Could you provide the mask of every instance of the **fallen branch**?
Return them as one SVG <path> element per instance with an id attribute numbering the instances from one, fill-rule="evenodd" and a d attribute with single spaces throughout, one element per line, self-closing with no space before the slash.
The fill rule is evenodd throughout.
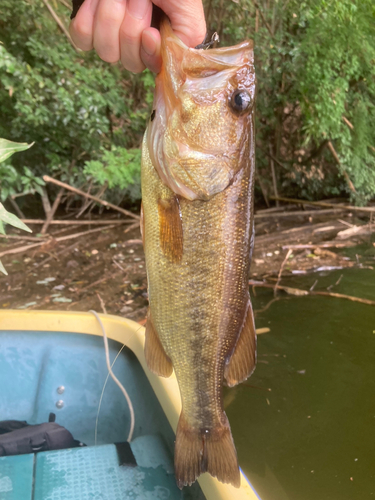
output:
<path id="1" fill-rule="evenodd" d="M 319 291 L 311 291 L 284 286 L 278 285 L 277 284 L 276 288 L 282 290 L 291 295 L 300 296 L 314 295 L 315 296 L 327 296 L 331 297 L 344 299 L 365 304 L 375 306 L 375 301 L 347 295 L 338 293 Z M 261 287 L 274 289 L 275 285 L 253 280 L 249 280 L 249 285 L 255 287 Z"/>
<path id="2" fill-rule="evenodd" d="M 84 197 L 91 199 L 104 206 L 120 212 L 130 217 L 139 221 L 140 217 L 139 216 L 108 202 L 89 194 L 60 181 L 54 179 L 46 175 L 42 177 L 45 182 L 52 183 L 71 191 Z"/>
<path id="3" fill-rule="evenodd" d="M 57 238 L 43 239 L 42 242 L 24 246 L 19 247 L 9 250 L 0 253 L 0 258 L 6 255 L 11 254 L 21 253 L 30 249 L 35 248 L 42 245 L 47 244 L 53 241 L 58 242 L 64 241 L 77 238 L 83 236 L 96 232 L 111 229 L 115 227 L 114 225 L 109 225 L 109 226 L 97 228 L 87 231 L 76 233 L 69 235 Z"/>
<path id="4" fill-rule="evenodd" d="M 10 235 L 0 235 L 0 238 L 3 239 L 10 239 L 26 241 L 41 241 L 41 238 L 39 237 L 26 236 Z M 43 241 L 45 241 L 44 239 Z"/>
<path id="5" fill-rule="evenodd" d="M 359 207 L 347 205 L 336 204 L 324 202 L 318 202 L 288 198 L 282 197 L 278 197 L 278 200 L 284 202 L 305 205 L 317 206 L 320 207 L 333 208 L 351 211 L 368 212 L 375 212 L 375 207 Z M 270 195 L 270 199 L 274 199 L 276 198 Z"/>
<path id="6" fill-rule="evenodd" d="M 125 220 L 84 220 L 80 221 L 74 220 L 51 220 L 50 224 L 53 225 L 78 225 L 76 226 L 83 225 L 105 225 L 109 224 L 114 225 L 119 225 L 124 224 L 133 223 L 133 221 Z M 38 219 L 20 219 L 26 224 L 44 224 L 46 220 Z"/>
<path id="7" fill-rule="evenodd" d="M 296 244 L 286 245 L 282 246 L 282 249 L 285 250 L 289 249 L 294 250 L 315 249 L 320 248 L 345 248 L 354 246 L 358 246 L 358 242 L 351 241 L 349 242 L 341 242 L 334 241 L 330 242 L 326 242 L 321 244 Z"/>
<path id="8" fill-rule="evenodd" d="M 254 215 L 254 219 L 267 218 L 290 217 L 318 215 L 325 215 L 338 213 L 342 212 L 343 208 L 338 208 L 336 209 L 329 209 L 315 210 L 283 211 L 285 212 L 276 211 L 273 213 L 258 213 Z"/>

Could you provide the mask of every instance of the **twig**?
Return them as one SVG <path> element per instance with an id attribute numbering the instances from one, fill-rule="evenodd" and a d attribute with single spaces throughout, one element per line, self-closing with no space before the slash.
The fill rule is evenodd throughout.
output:
<path id="1" fill-rule="evenodd" d="M 318 282 L 318 280 L 315 280 L 315 281 L 312 286 L 311 286 L 309 290 L 311 291 L 309 292 L 312 292 L 317 284 Z"/>
<path id="2" fill-rule="evenodd" d="M 73 235 L 69 235 L 61 237 L 55 239 L 56 242 L 65 241 L 71 239 L 77 238 L 81 236 L 85 236 L 99 231 L 103 231 L 114 228 L 116 226 L 112 225 L 108 225 L 110 226 L 96 228 L 90 230 L 72 234 Z"/>
<path id="3" fill-rule="evenodd" d="M 37 243 L 30 245 L 23 246 L 15 248 L 10 250 L 4 251 L 0 253 L 0 257 L 2 257 L 6 255 L 13 254 L 22 253 L 20 252 L 26 251 L 33 248 L 40 246 L 46 242 L 44 240 L 43 242 Z"/>
<path id="4" fill-rule="evenodd" d="M 274 36 L 272 30 L 270 26 L 266 20 L 262 11 L 260 8 L 258 3 L 254 0 L 253 1 L 254 5 L 259 12 L 260 16 L 261 16 L 262 20 L 268 31 L 272 38 Z"/>
<path id="5" fill-rule="evenodd" d="M 322 244 L 299 244 L 283 245 L 282 248 L 284 250 L 288 249 L 297 250 L 309 249 L 326 248 L 345 248 L 358 245 L 358 243 L 356 242 L 351 241 L 347 242 L 341 242 L 334 241 L 330 242 L 326 242 Z"/>
<path id="6" fill-rule="evenodd" d="M 352 130 L 354 130 L 354 127 L 350 121 L 344 116 L 342 116 L 343 121 L 345 122 L 348 127 Z"/>
<path id="7" fill-rule="evenodd" d="M 107 312 L 104 301 L 103 300 L 98 292 L 96 292 L 96 294 L 98 298 L 104 314 L 107 314 Z"/>
<path id="8" fill-rule="evenodd" d="M 284 202 L 304 205 L 308 205 L 321 207 L 332 208 L 340 209 L 350 211 L 371 212 L 375 212 L 375 207 L 359 207 L 347 205 L 336 204 L 324 202 L 318 202 L 303 200 L 296 199 L 283 197 L 278 197 L 278 200 Z M 270 195 L 270 199 L 274 199 L 276 198 Z"/>
<path id="9" fill-rule="evenodd" d="M 25 217 L 23 213 L 14 199 L 10 196 L 9 195 L 8 200 L 11 204 L 17 213 L 18 217 L 22 219 L 23 218 Z"/>
<path id="10" fill-rule="evenodd" d="M 278 207 L 279 206 L 278 195 L 277 185 L 275 168 L 273 159 L 270 154 L 270 163 L 272 178 L 274 194 L 274 196 L 276 203 L 276 207 Z M 272 151 L 271 144 L 269 144 L 269 148 L 270 152 Z"/>
<path id="11" fill-rule="evenodd" d="M 304 216 L 333 214 L 342 212 L 341 208 L 336 209 L 328 209 L 316 210 L 286 211 L 276 211 L 273 213 L 256 213 L 254 216 L 255 219 L 266 218 L 291 217 Z"/>
<path id="12" fill-rule="evenodd" d="M 102 278 L 94 282 L 79 290 L 78 291 L 79 293 L 87 290 L 109 279 L 113 278 L 116 274 L 117 273 L 113 273 L 108 276 Z"/>
<path id="13" fill-rule="evenodd" d="M 347 295 L 330 292 L 318 291 L 310 291 L 284 286 L 278 285 L 277 288 L 284 291 L 289 294 L 297 296 L 317 295 L 344 299 L 369 305 L 375 306 L 375 301 Z M 256 287 L 274 288 L 275 285 L 253 280 L 249 280 L 249 285 Z"/>
<path id="14" fill-rule="evenodd" d="M 61 4 L 62 3 L 71 13 L 72 9 L 72 6 L 64 0 L 59 0 Z"/>
<path id="15" fill-rule="evenodd" d="M 254 310 L 254 314 L 256 315 L 260 313 L 264 312 L 275 302 L 280 300 L 280 297 L 275 297 L 277 298 L 274 298 L 270 301 L 268 302 L 264 308 L 256 310 Z"/>
<path id="16" fill-rule="evenodd" d="M 62 188 L 61 188 L 58 193 L 54 202 L 48 214 L 45 222 L 41 230 L 41 234 L 46 234 L 46 233 L 55 213 L 60 203 L 62 197 L 66 189 Z"/>
<path id="17" fill-rule="evenodd" d="M 11 239 L 25 241 L 41 241 L 41 238 L 37 237 L 27 236 L 9 235 L 0 235 L 0 238 L 3 239 Z"/>
<path id="18" fill-rule="evenodd" d="M 341 163 L 336 151 L 331 141 L 328 141 L 327 146 L 328 144 L 328 146 L 338 165 L 341 166 Z M 350 179 L 349 176 L 345 170 L 344 169 L 343 174 L 348 185 L 350 190 L 355 193 L 356 193 L 356 190 L 354 185 Z"/>
<path id="19" fill-rule="evenodd" d="M 51 211 L 51 206 L 46 188 L 45 187 L 41 187 L 42 191 L 41 197 L 43 208 L 47 218 L 48 218 L 49 215 Z"/>
<path id="20" fill-rule="evenodd" d="M 136 223 L 135 223 L 128 227 L 124 232 L 124 234 L 125 234 L 138 227 L 139 227 L 139 222 L 138 222 Z"/>
<path id="21" fill-rule="evenodd" d="M 96 197 L 97 196 L 90 195 L 80 190 L 60 181 L 54 179 L 46 175 L 42 177 L 45 182 L 52 183 L 71 191 L 82 196 L 93 200 L 100 204 L 104 205 L 106 207 L 111 208 L 120 212 L 138 221 L 139 221 L 140 217 L 132 212 L 128 211 L 101 199 Z"/>
<path id="22" fill-rule="evenodd" d="M 271 207 L 270 206 L 266 191 L 260 177 L 256 171 L 255 176 L 255 177 L 259 184 L 260 188 L 262 192 L 263 197 L 267 206 L 267 207 Z"/>
<path id="23" fill-rule="evenodd" d="M 51 15 L 60 28 L 61 30 L 65 35 L 69 42 L 77 53 L 81 52 L 80 51 L 71 38 L 69 33 L 65 26 L 49 3 L 48 0 L 43 0 L 44 5 L 45 4 L 49 11 Z"/>
<path id="24" fill-rule="evenodd" d="M 277 293 L 277 289 L 280 281 L 283 269 L 288 259 L 292 252 L 292 249 L 288 249 L 287 253 L 280 267 L 279 274 L 278 272 L 278 277 L 276 283 L 274 287 L 274 297 L 276 297 Z"/>
<path id="25" fill-rule="evenodd" d="M 127 271 L 113 258 L 112 260 L 115 265 L 121 270 L 126 273 Z"/>
<path id="26" fill-rule="evenodd" d="M 127 224 L 134 221 L 124 220 L 84 220 L 80 221 L 72 220 L 53 220 L 49 223 L 52 225 L 78 225 L 76 226 L 83 225 L 105 225 L 109 224 L 114 225 L 118 225 Z M 26 224 L 44 224 L 46 220 L 38 219 L 20 219 Z"/>
<path id="27" fill-rule="evenodd" d="M 98 228 L 87 231 L 72 234 L 54 239 L 53 238 L 49 239 L 44 239 L 42 242 L 24 246 L 19 247 L 6 251 L 0 253 L 0 257 L 5 255 L 12 254 L 21 253 L 30 249 L 35 248 L 42 245 L 54 240 L 56 242 L 65 241 L 71 239 L 77 238 L 81 236 L 85 236 L 92 233 L 106 230 L 111 229 L 115 227 L 114 225 L 110 225 L 103 228 L 103 227 Z"/>

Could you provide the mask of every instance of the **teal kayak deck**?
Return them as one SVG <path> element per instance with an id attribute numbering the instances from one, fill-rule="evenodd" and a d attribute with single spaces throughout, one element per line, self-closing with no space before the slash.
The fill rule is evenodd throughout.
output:
<path id="1" fill-rule="evenodd" d="M 0 458 L 0 500 L 7 500 L 181 500 L 204 500 L 204 496 L 198 483 L 181 491 L 177 488 L 173 471 L 174 433 L 142 368 L 132 351 L 113 340 L 109 341 L 111 362 L 118 356 L 112 370 L 127 390 L 134 407 L 135 417 L 134 435 L 130 447 L 137 462 L 137 466 L 121 465 L 115 444 L 127 441 L 130 424 L 130 413 L 126 400 L 118 387 L 108 375 L 102 338 L 90 335 L 34 331 L 0 331 L 0 420 L 26 420 L 30 425 L 46 422 L 51 412 L 55 414 L 57 423 L 67 428 L 77 440 L 86 443 L 85 447 Z"/>
<path id="2" fill-rule="evenodd" d="M 0 458 L 0 500 L 120 500 L 126 499 L 143 500 L 182 499 L 182 493 L 177 489 L 173 473 L 172 458 L 166 450 L 161 439 L 155 435 L 135 439 L 130 446 L 137 461 L 137 466 L 120 466 L 115 445 L 107 445 L 46 452 L 35 455 L 24 455 Z"/>

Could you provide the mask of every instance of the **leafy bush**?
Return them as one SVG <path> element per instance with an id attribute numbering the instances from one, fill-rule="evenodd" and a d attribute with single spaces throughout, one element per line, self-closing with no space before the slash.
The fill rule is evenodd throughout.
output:
<path id="1" fill-rule="evenodd" d="M 16 152 L 23 151 L 27 149 L 33 145 L 31 144 L 19 143 L 15 143 L 4 139 L 0 139 L 0 163 L 1 163 L 8 159 L 12 155 Z M 7 211 L 0 202 L 0 234 L 5 235 L 5 231 L 4 224 L 8 224 L 26 231 L 32 232 L 18 217 L 11 213 Z M 0 272 L 7 274 L 7 273 L 3 265 L 0 260 Z"/>

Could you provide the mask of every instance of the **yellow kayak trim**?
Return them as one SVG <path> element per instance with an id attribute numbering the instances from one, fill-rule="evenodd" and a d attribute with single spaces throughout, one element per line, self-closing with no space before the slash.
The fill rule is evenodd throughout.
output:
<path id="1" fill-rule="evenodd" d="M 137 357 L 174 431 L 176 431 L 178 421 L 181 410 L 181 402 L 178 384 L 174 373 L 168 378 L 161 378 L 150 372 L 146 365 L 144 354 L 145 328 L 131 320 L 113 315 L 100 314 L 108 339 L 109 338 L 125 345 L 132 350 Z M 85 334 L 103 337 L 100 326 L 93 314 L 85 312 L 55 311 L 30 311 L 6 310 L 0 312 L 0 330 L 13 331 L 40 331 Z M 207 500 L 260 500 L 258 496 L 248 482 L 245 476 L 241 472 L 241 485 L 239 489 L 221 482 L 206 473 L 199 477 L 198 481 Z"/>

